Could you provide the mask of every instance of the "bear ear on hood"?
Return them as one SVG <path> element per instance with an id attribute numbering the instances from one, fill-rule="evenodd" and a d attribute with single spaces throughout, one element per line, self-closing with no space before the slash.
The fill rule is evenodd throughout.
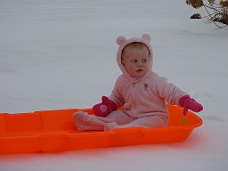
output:
<path id="1" fill-rule="evenodd" d="M 127 39 L 123 36 L 119 36 L 116 41 L 118 45 L 121 45 L 127 41 Z"/>
<path id="2" fill-rule="evenodd" d="M 150 35 L 145 33 L 146 34 L 143 34 L 141 38 L 148 41 L 149 43 L 151 40 L 151 36 Z"/>

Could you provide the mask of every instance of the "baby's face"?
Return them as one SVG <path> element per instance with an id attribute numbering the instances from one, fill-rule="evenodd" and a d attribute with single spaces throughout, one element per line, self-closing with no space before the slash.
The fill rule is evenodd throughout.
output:
<path id="1" fill-rule="evenodd" d="M 125 47 L 124 52 L 122 55 L 122 62 L 124 65 L 129 74 L 133 77 L 134 77 L 138 78 L 143 76 L 147 73 L 149 69 L 150 59 L 149 55 L 149 51 L 145 45 L 144 47 L 140 49 L 138 48 L 126 48 Z"/>

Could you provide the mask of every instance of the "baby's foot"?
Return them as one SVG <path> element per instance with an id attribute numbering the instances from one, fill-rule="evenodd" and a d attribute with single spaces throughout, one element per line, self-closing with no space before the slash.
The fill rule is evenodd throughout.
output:
<path id="1" fill-rule="evenodd" d="M 112 129 L 117 128 L 119 126 L 114 122 L 110 123 L 105 124 L 104 131 L 108 131 Z"/>
<path id="2" fill-rule="evenodd" d="M 94 130 L 99 131 L 104 130 L 104 124 L 106 124 L 102 122 L 105 122 L 99 119 L 101 117 L 98 117 L 94 115 L 90 115 L 86 112 L 78 111 L 80 112 L 76 112 L 72 117 L 73 120 L 78 131 Z M 103 120 L 103 117 L 102 118 Z"/>
<path id="3" fill-rule="evenodd" d="M 89 117 L 88 118 L 88 113 L 81 111 L 74 113 L 72 117 L 72 118 L 74 122 L 75 123 L 83 121 L 88 121 Z"/>

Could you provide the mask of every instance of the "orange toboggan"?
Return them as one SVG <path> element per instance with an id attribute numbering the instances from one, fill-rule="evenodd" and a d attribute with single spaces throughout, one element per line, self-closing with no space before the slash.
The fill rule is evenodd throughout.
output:
<path id="1" fill-rule="evenodd" d="M 176 106 L 168 105 L 170 117 L 169 125 L 164 128 L 153 128 L 149 129 L 141 128 L 135 128 L 115 129 L 106 132 L 100 131 L 85 131 L 81 132 L 77 131 L 72 119 L 72 115 L 79 110 L 88 112 L 89 114 L 93 113 L 92 109 L 67 109 L 59 110 L 37 111 L 30 113 L 20 113 L 16 114 L 0 113 L 0 154 L 21 153 L 50 152 L 56 152 L 73 150 L 97 148 L 124 146 L 144 144 L 172 143 L 186 140 L 194 129 L 202 124 L 202 119 L 193 113 L 189 111 L 186 116 L 183 116 L 183 110 Z"/>

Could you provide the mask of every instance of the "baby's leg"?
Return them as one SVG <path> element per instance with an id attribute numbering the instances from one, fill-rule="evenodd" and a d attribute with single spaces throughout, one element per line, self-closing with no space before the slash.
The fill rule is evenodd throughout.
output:
<path id="1" fill-rule="evenodd" d="M 128 115 L 122 110 L 117 110 L 110 113 L 110 114 L 106 116 L 106 118 L 111 120 L 111 121 L 116 123 L 118 125 L 123 125 L 128 124 L 134 120 L 133 118 L 132 118 Z"/>
<path id="2" fill-rule="evenodd" d="M 116 128 L 130 128 L 134 127 L 151 128 L 155 128 L 164 127 L 168 125 L 168 121 L 162 117 L 158 116 L 151 116 L 149 117 L 145 117 L 136 119 L 129 123 L 124 125 L 119 125 L 116 123 L 115 122 L 111 123 L 107 123 L 105 126 L 104 130 L 106 131 Z"/>
<path id="3" fill-rule="evenodd" d="M 88 113 L 86 112 L 76 112 L 72 117 L 74 123 L 77 128 L 78 131 L 93 130 L 104 130 L 104 125 L 108 123 L 112 122 L 112 120 L 110 120 L 104 117 L 98 117 L 94 115 L 88 115 Z"/>
<path id="4" fill-rule="evenodd" d="M 104 130 L 105 125 L 108 123 L 112 123 L 114 122 L 118 124 L 119 125 L 127 124 L 133 121 L 133 119 L 131 118 L 122 111 L 121 110 L 117 110 L 110 113 L 110 114 L 105 117 L 100 117 L 93 115 L 88 115 L 88 113 L 84 112 L 76 112 L 72 117 L 73 120 L 76 126 L 79 131 L 88 130 Z"/>

